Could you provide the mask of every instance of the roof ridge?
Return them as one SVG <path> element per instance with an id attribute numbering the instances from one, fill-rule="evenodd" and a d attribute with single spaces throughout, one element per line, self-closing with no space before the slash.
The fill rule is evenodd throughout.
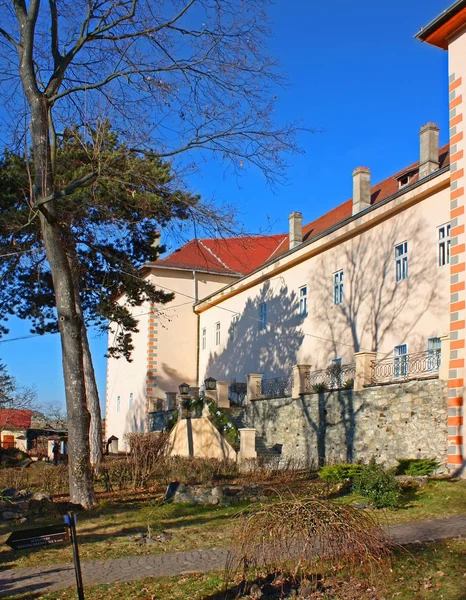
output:
<path id="1" fill-rule="evenodd" d="M 230 271 L 232 271 L 232 269 L 225 263 L 209 248 L 202 242 L 202 239 L 198 239 L 198 243 L 202 245 L 202 247 L 210 253 L 223 267 Z"/>

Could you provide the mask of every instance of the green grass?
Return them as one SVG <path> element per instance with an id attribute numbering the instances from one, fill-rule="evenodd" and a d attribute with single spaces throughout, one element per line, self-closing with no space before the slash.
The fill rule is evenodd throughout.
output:
<path id="1" fill-rule="evenodd" d="M 195 506 L 183 504 L 162 504 L 159 500 L 146 502 L 112 503 L 105 501 L 96 509 L 85 513 L 79 513 L 77 527 L 81 561 L 115 558 L 132 555 L 143 555 L 228 545 L 230 531 L 229 518 L 240 510 L 244 505 L 226 507 L 208 506 Z M 0 539 L 0 569 L 46 565 L 72 562 L 72 551 L 70 544 L 51 547 L 47 549 L 14 551 L 3 543 L 9 534 L 4 532 Z M 152 533 L 164 531 L 173 535 L 172 540 L 150 545 L 140 545 L 128 538 L 138 533 L 146 533 L 149 528 Z M 34 526 L 59 522 L 57 519 L 43 519 L 35 522 Z M 22 528 L 27 528 L 26 523 Z"/>
<path id="2" fill-rule="evenodd" d="M 181 504 L 163 504 L 159 501 L 146 496 L 134 494 L 125 499 L 103 500 L 97 509 L 78 515 L 78 531 L 81 559 L 85 561 L 195 549 L 224 546 L 230 544 L 231 528 L 231 517 L 246 505 L 227 507 L 205 506 L 193 506 Z M 378 510 L 372 512 L 382 525 L 422 520 L 466 513 L 466 481 L 439 481 L 430 481 L 425 487 L 418 489 L 411 488 L 404 493 L 402 507 L 396 511 Z M 0 527 L 0 569 L 28 567 L 72 562 L 71 545 L 57 546 L 42 550 L 13 551 L 3 543 L 11 530 L 5 524 Z M 130 540 L 128 536 L 146 532 L 148 527 L 154 532 L 163 531 L 173 534 L 173 538 L 166 542 L 141 546 L 136 542 Z M 316 485 L 311 481 L 300 486 L 297 496 L 313 494 Z M 57 522 L 57 519 L 39 519 L 32 523 L 23 524 L 22 528 Z M 351 503 L 365 500 L 352 494 L 337 500 L 342 502 Z"/>
<path id="3" fill-rule="evenodd" d="M 466 540 L 453 540 L 439 543 L 418 545 L 399 550 L 394 554 L 391 571 L 383 573 L 383 583 L 372 588 L 371 592 L 367 596 L 367 586 L 355 585 L 355 577 L 349 584 L 342 575 L 336 580 L 339 585 L 331 586 L 326 596 L 319 596 L 328 600 L 354 600 L 372 598 L 379 600 L 421 600 L 425 599 L 440 600 L 466 600 Z M 223 600 L 223 577 L 221 572 L 156 579 L 146 579 L 135 582 L 85 587 L 86 600 L 130 600 L 134 599 L 155 600 Z M 35 599 L 48 600 L 75 600 L 77 596 L 74 590 L 68 590 L 42 595 L 40 593 L 12 596 L 10 600 L 31 600 Z"/>

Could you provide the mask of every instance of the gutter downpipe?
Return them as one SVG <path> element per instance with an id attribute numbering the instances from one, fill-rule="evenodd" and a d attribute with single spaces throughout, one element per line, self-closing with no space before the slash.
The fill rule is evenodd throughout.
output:
<path id="1" fill-rule="evenodd" d="M 194 299 L 193 302 L 193 311 L 197 317 L 197 324 L 196 347 L 196 375 L 198 386 L 199 384 L 199 379 L 200 357 L 200 314 L 195 312 L 194 307 L 198 301 L 198 283 L 195 270 L 192 271 L 193 277 L 194 294 L 193 292 Z"/>

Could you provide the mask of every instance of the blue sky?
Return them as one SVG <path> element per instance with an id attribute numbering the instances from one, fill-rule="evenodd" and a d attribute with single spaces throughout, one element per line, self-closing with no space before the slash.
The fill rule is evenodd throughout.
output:
<path id="1" fill-rule="evenodd" d="M 274 36 L 270 43 L 271 53 L 278 58 L 289 79 L 288 89 L 278 91 L 277 119 L 302 120 L 307 127 L 315 129 L 320 133 L 302 135 L 300 140 L 306 154 L 294 158 L 288 173 L 288 185 L 274 191 L 267 188 L 263 176 L 257 172 L 246 172 L 239 181 L 225 174 L 222 164 L 207 162 L 201 171 L 190 178 L 189 185 L 203 196 L 214 197 L 237 206 L 240 217 L 249 231 L 281 232 L 287 230 L 287 218 L 290 211 L 301 210 L 306 223 L 352 196 L 352 170 L 361 164 L 371 168 L 373 184 L 418 159 L 419 148 L 418 131 L 426 121 L 436 121 L 441 127 L 440 143 L 448 142 L 447 117 L 447 54 L 413 39 L 416 32 L 451 4 L 451 0 L 394 0 L 387 2 L 332 0 L 325 2 L 295 0 L 277 1 L 269 11 Z M 0 343 L 0 357 L 21 383 L 36 386 L 40 404 L 65 404 L 59 338 L 50 335 L 45 337 Z M 91 344 L 102 402 L 105 398 L 105 360 L 106 338 L 91 332 Z M 12 321 L 7 339 L 29 334 L 29 324 Z"/>

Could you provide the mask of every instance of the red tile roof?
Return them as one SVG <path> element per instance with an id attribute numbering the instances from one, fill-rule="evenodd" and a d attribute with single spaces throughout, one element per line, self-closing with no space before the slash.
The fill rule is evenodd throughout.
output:
<path id="1" fill-rule="evenodd" d="M 4 429 L 27 429 L 31 427 L 32 410 L 8 409 L 0 409 L 0 427 Z"/>
<path id="2" fill-rule="evenodd" d="M 289 248 L 288 233 L 266 236 L 249 236 L 217 239 L 213 238 L 205 238 L 192 240 L 168 256 L 148 265 L 150 266 L 191 270 L 201 270 L 235 276 L 248 274 L 259 267 L 270 259 L 286 252 Z M 303 241 L 307 241 L 344 221 L 352 216 L 352 198 L 317 219 L 303 226 Z M 404 174 L 414 172 L 408 184 L 417 183 L 419 162 L 416 162 L 381 182 L 371 187 L 371 205 L 377 204 L 399 191 L 399 184 L 398 179 Z M 439 149 L 439 169 L 449 165 L 449 146 L 447 145 Z"/>

